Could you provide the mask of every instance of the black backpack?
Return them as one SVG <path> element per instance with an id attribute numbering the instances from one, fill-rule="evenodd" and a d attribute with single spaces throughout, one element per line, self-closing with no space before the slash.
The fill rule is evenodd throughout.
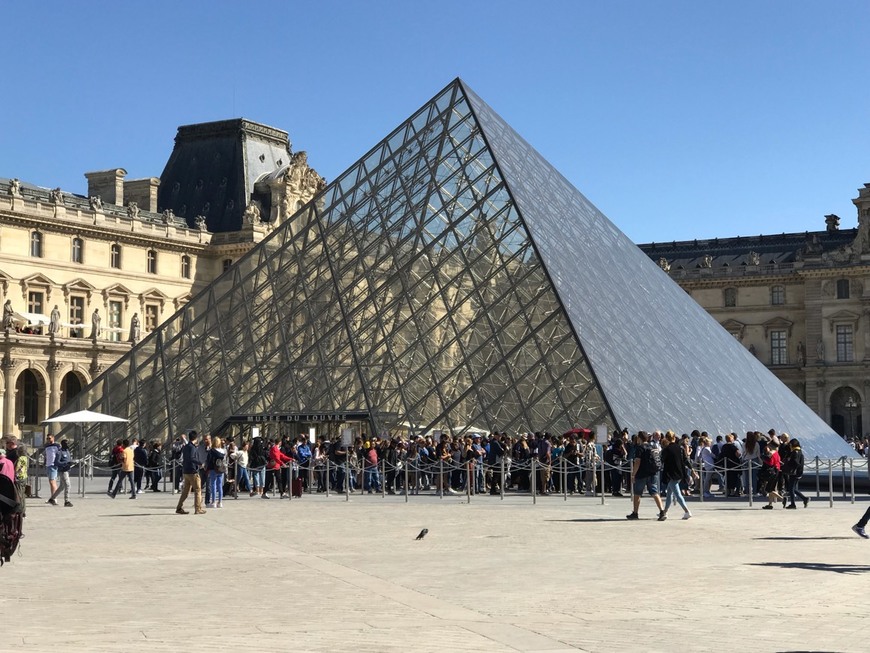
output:
<path id="1" fill-rule="evenodd" d="M 641 448 L 640 453 L 640 464 L 637 476 L 641 478 L 647 478 L 653 476 L 661 470 L 661 453 L 659 449 L 655 448 L 648 444 L 644 444 Z"/>
<path id="2" fill-rule="evenodd" d="M 0 566 L 9 561 L 12 555 L 18 547 L 19 541 L 22 536 L 23 514 L 17 488 L 14 482 L 4 475 L 0 475 Z"/>

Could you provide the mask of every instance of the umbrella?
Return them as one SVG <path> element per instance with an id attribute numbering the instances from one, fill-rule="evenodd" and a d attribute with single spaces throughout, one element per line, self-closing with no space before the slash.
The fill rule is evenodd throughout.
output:
<path id="1" fill-rule="evenodd" d="M 129 422 L 129 420 L 118 417 L 87 410 L 83 410 L 69 413 L 44 420 L 43 423 L 86 423 L 109 422 Z"/>
<path id="2" fill-rule="evenodd" d="M 562 434 L 565 436 L 574 435 L 579 435 L 588 436 L 593 433 L 591 429 L 579 428 L 574 428 Z"/>

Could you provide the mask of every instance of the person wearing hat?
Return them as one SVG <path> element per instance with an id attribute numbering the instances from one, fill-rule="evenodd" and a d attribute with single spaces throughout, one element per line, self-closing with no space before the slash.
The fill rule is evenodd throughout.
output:
<path id="1" fill-rule="evenodd" d="M 192 429 L 187 436 L 188 441 L 182 449 L 182 468 L 184 483 L 181 495 L 177 506 L 176 513 L 185 515 L 190 513 L 182 508 L 192 489 L 194 493 L 194 500 L 195 514 L 205 514 L 202 495 L 202 483 L 199 471 L 204 465 L 205 459 L 198 445 L 198 433 Z"/>

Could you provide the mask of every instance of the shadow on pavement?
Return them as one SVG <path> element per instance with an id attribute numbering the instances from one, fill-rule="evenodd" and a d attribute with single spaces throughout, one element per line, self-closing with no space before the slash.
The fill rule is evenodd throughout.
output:
<path id="1" fill-rule="evenodd" d="M 831 564 L 827 563 L 793 562 L 765 562 L 761 563 L 748 563 L 753 566 L 758 566 L 777 567 L 787 569 L 802 569 L 820 571 L 826 571 L 844 574 L 857 574 L 870 572 L 870 565 Z"/>
<path id="2" fill-rule="evenodd" d="M 631 521 L 624 518 L 578 518 L 574 519 L 550 519 L 544 521 L 555 522 L 593 523 L 604 522 L 620 522 L 631 523 Z M 650 520 L 657 520 L 654 516 L 647 519 Z M 639 521 L 643 521 L 642 517 Z"/>
<path id="3" fill-rule="evenodd" d="M 837 540 L 856 540 L 856 536 L 821 536 L 817 537 L 809 536 L 805 537 L 803 536 L 771 536 L 767 537 L 757 537 L 752 539 L 757 540 L 786 541 L 796 541 Z"/>

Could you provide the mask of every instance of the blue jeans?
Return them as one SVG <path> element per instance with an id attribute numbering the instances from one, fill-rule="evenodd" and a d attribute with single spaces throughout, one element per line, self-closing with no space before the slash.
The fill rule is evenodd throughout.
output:
<path id="1" fill-rule="evenodd" d="M 265 468 L 260 468 L 256 469 L 252 468 L 250 470 L 251 483 L 252 489 L 261 489 L 265 487 Z"/>
<path id="2" fill-rule="evenodd" d="M 217 503 L 222 501 L 223 495 L 223 491 L 224 473 L 218 473 L 214 470 L 209 470 L 208 481 L 210 493 L 210 498 L 212 503 Z"/>
<path id="3" fill-rule="evenodd" d="M 131 496 L 135 497 L 137 492 L 134 480 L 132 471 L 120 471 L 116 487 L 111 493 L 112 497 L 116 496 L 121 488 L 125 479 L 129 481 L 131 488 Z"/>
<path id="4" fill-rule="evenodd" d="M 243 489 L 251 489 L 251 484 L 249 480 L 248 473 L 247 469 L 238 465 L 236 473 L 236 487 L 238 491 L 243 491 Z"/>
<path id="5" fill-rule="evenodd" d="M 376 467 L 369 467 L 371 468 L 366 468 L 364 478 L 364 489 L 371 491 L 380 491 L 380 478 L 379 469 Z"/>
<path id="6" fill-rule="evenodd" d="M 672 480 L 667 483 L 666 492 L 665 512 L 667 512 L 671 504 L 672 498 L 682 507 L 685 512 L 689 512 L 688 508 L 680 489 L 680 480 Z"/>
<path id="7" fill-rule="evenodd" d="M 787 496 L 791 504 L 795 504 L 795 498 L 796 496 L 804 502 L 807 498 L 799 491 L 798 486 L 801 477 L 789 476 L 787 478 Z"/>

